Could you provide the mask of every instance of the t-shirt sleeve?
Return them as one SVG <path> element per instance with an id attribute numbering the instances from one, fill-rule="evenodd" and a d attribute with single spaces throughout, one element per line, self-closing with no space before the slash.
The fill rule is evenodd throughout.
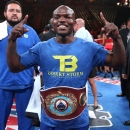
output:
<path id="1" fill-rule="evenodd" d="M 20 56 L 20 62 L 27 68 L 29 68 L 36 65 L 39 65 L 40 64 L 39 60 L 40 62 L 39 55 L 39 43 L 35 45 L 26 52 Z"/>
<path id="2" fill-rule="evenodd" d="M 105 64 L 106 58 L 108 54 L 108 50 L 104 49 L 104 47 L 100 45 L 97 46 L 98 48 L 94 56 L 94 61 L 93 59 L 94 63 L 93 61 L 94 68 L 96 66 L 104 66 Z"/>

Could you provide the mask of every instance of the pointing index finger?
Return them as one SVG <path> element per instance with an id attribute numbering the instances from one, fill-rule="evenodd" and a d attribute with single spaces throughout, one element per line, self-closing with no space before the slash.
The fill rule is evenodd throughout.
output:
<path id="1" fill-rule="evenodd" d="M 23 24 L 27 23 L 28 15 L 26 15 L 22 21 L 19 23 Z"/>
<path id="2" fill-rule="evenodd" d="M 100 12 L 100 17 L 102 22 L 106 25 L 108 22 L 105 18 L 102 12 Z"/>

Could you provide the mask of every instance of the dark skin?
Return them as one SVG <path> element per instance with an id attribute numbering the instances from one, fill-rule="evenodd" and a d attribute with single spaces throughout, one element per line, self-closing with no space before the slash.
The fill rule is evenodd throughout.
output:
<path id="1" fill-rule="evenodd" d="M 53 27 L 56 33 L 56 38 L 55 40 L 59 43 L 64 44 L 68 44 L 74 41 L 76 39 L 73 36 L 73 29 L 75 22 L 75 15 L 74 11 L 70 9 L 66 9 L 66 7 L 64 6 L 61 8 L 56 9 L 53 13 L 53 19 L 52 21 Z"/>
<path id="2" fill-rule="evenodd" d="M 60 44 L 71 44 L 71 42 L 75 40 L 75 37 L 73 35 L 73 28 L 75 24 L 75 14 L 73 10 L 66 6 L 63 5 L 59 7 L 53 12 L 53 20 L 52 22 L 55 33 L 56 31 L 56 36 L 55 40 Z M 108 22 L 104 17 L 102 13 L 100 13 L 100 17 L 105 26 L 102 29 L 106 34 L 108 37 L 112 37 L 114 42 L 114 49 L 112 54 L 108 54 L 106 59 L 105 64 L 107 66 L 119 68 L 121 68 L 125 66 L 125 50 L 123 45 L 122 40 L 119 34 L 119 32 L 117 26 L 113 23 Z M 20 62 L 20 57 L 16 51 L 16 39 L 21 37 L 22 35 L 28 31 L 30 31 L 23 27 L 23 23 L 24 24 L 27 22 L 28 16 L 27 14 L 24 19 L 18 24 L 14 27 L 8 40 L 7 57 L 8 65 L 10 69 L 11 72 L 19 72 L 25 69 L 26 69 Z M 87 54 L 87 51 L 86 52 Z"/>

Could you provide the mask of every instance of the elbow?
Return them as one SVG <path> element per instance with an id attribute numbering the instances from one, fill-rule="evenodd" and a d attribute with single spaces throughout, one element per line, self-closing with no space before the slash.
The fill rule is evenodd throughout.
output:
<path id="1" fill-rule="evenodd" d="M 18 73 L 18 72 L 22 71 L 22 68 L 24 70 L 26 68 L 22 67 L 23 66 L 19 63 L 21 62 L 12 62 L 11 60 L 7 60 L 8 67 L 10 71 L 10 72 L 14 73 Z"/>
<path id="2" fill-rule="evenodd" d="M 24 68 L 26 67 L 21 64 L 13 65 L 15 64 L 8 64 L 8 65 L 10 72 L 15 73 L 21 72 L 22 71 L 26 69 L 28 68 Z"/>
<path id="3" fill-rule="evenodd" d="M 12 63 L 8 61 L 7 64 L 8 62 L 8 67 L 10 71 L 10 72 L 15 73 L 16 73 L 20 72 L 20 65 L 18 64 Z"/>

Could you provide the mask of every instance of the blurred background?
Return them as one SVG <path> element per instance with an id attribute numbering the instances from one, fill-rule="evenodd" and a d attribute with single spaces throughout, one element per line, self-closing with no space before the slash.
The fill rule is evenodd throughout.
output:
<path id="1" fill-rule="evenodd" d="M 66 5 L 70 7 L 74 10 L 76 14 L 76 18 L 80 18 L 79 17 L 84 19 L 86 23 L 86 27 L 93 36 L 95 38 L 97 38 L 97 34 L 99 33 L 101 28 L 103 25 L 101 21 L 98 13 L 102 11 L 105 17 L 108 21 L 113 22 L 120 28 L 120 27 L 122 23 L 126 23 L 127 20 L 130 16 L 130 0 L 16 0 L 18 1 L 22 4 L 23 10 L 23 18 L 27 13 L 29 16 L 28 22 L 27 24 L 33 27 L 36 31 L 39 34 L 43 29 L 49 22 L 50 18 L 52 17 L 52 13 L 56 7 L 57 8 L 60 5 Z M 4 10 L 5 3 L 10 0 L 0 0 L 0 22 L 4 21 L 5 19 L 3 14 Z"/>

